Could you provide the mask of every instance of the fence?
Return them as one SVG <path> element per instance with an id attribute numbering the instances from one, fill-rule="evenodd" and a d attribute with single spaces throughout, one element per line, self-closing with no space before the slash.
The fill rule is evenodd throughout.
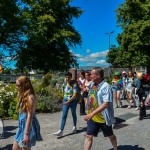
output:
<path id="1" fill-rule="evenodd" d="M 31 80 L 36 80 L 34 79 L 38 80 L 41 80 L 43 76 L 43 74 L 33 74 L 31 75 L 27 74 L 29 75 L 24 74 L 16 75 L 6 75 L 0 74 L 0 81 L 11 83 L 15 83 L 17 78 L 22 75 L 28 76 L 30 79 Z"/>

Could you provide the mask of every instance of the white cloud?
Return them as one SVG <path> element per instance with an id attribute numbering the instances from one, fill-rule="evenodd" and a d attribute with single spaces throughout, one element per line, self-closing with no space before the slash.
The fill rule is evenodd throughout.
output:
<path id="1" fill-rule="evenodd" d="M 90 57 L 93 58 L 106 58 L 106 56 L 108 52 L 108 50 L 105 51 L 99 52 L 98 52 L 90 54 Z"/>
<path id="2" fill-rule="evenodd" d="M 110 65 L 106 62 L 105 58 L 106 60 L 106 56 L 108 52 L 108 50 L 105 51 L 93 53 L 89 55 L 83 56 L 85 55 L 77 54 L 73 54 L 78 57 L 77 58 L 77 59 L 80 66 L 82 66 L 82 64 L 89 66 L 94 66 L 99 65 L 103 67 L 107 67 Z"/>
<path id="3" fill-rule="evenodd" d="M 91 51 L 92 50 L 88 49 L 87 48 L 86 53 L 90 53 Z"/>
<path id="4" fill-rule="evenodd" d="M 83 56 L 80 54 L 74 54 L 75 56 L 79 58 Z"/>
<path id="5" fill-rule="evenodd" d="M 99 64 L 103 64 L 106 63 L 106 60 L 99 60 L 95 63 Z"/>

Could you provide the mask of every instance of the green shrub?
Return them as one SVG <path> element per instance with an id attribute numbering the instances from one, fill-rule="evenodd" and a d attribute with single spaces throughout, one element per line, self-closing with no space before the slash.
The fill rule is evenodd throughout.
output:
<path id="1" fill-rule="evenodd" d="M 43 76 L 41 85 L 44 87 L 50 85 L 50 82 L 52 78 L 52 74 L 51 73 L 47 73 L 47 74 Z"/>
<path id="2" fill-rule="evenodd" d="M 11 84 L 6 84 L 2 82 L 0 82 L 0 117 L 5 117 L 9 116 L 8 109 L 9 111 L 10 103 L 13 102 L 17 95 L 17 90 L 15 90 L 15 86 Z M 10 117 L 12 117 L 11 115 Z"/>

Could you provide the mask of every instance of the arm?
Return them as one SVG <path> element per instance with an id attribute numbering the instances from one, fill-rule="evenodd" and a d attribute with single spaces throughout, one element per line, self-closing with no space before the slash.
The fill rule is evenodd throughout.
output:
<path id="1" fill-rule="evenodd" d="M 86 121 L 90 120 L 93 116 L 99 113 L 100 113 L 108 107 L 109 103 L 110 102 L 105 102 L 95 110 L 89 114 L 84 117 L 85 122 Z"/>
<path id="2" fill-rule="evenodd" d="M 28 109 L 27 112 L 27 117 L 26 124 L 25 128 L 24 135 L 23 143 L 26 144 L 28 143 L 30 139 L 29 138 L 30 128 L 32 120 L 33 112 L 34 112 L 35 100 L 34 96 L 29 96 L 29 99 L 28 100 L 30 104 L 31 108 L 32 109 Z"/>

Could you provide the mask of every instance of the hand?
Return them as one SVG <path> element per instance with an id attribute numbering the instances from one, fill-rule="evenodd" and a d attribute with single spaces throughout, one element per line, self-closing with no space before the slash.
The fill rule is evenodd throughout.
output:
<path id="1" fill-rule="evenodd" d="M 67 105 L 69 104 L 69 101 L 67 101 L 62 104 Z"/>
<path id="2" fill-rule="evenodd" d="M 28 144 L 30 141 L 28 134 L 25 134 L 22 142 L 24 144 Z"/>
<path id="3" fill-rule="evenodd" d="M 84 117 L 85 122 L 86 121 L 90 120 L 93 116 L 93 114 L 91 113 L 89 114 Z"/>

